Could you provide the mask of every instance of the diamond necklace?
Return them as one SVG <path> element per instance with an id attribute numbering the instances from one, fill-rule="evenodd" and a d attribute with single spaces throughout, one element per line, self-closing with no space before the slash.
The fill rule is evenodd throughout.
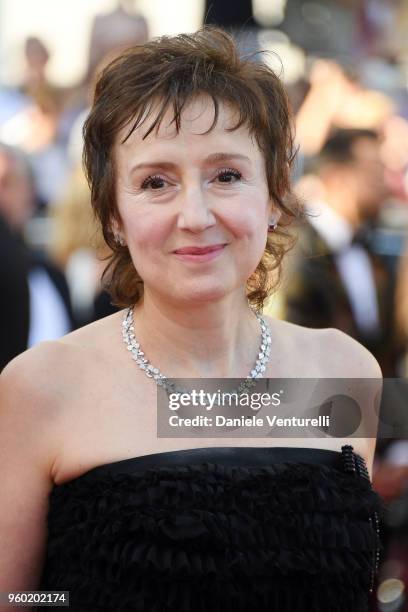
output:
<path id="1" fill-rule="evenodd" d="M 129 351 L 141 370 L 145 373 L 147 377 L 152 378 L 158 386 L 162 387 L 168 392 L 183 392 L 184 390 L 179 388 L 150 363 L 141 349 L 140 345 L 135 336 L 133 310 L 130 306 L 125 312 L 122 324 L 122 333 L 123 339 Z M 257 359 L 253 368 L 247 378 L 242 381 L 238 387 L 229 393 L 233 393 L 242 394 L 255 385 L 255 379 L 262 378 L 269 360 L 271 351 L 271 337 L 269 328 L 262 316 L 257 313 L 254 313 L 259 321 L 261 329 L 261 342 Z"/>

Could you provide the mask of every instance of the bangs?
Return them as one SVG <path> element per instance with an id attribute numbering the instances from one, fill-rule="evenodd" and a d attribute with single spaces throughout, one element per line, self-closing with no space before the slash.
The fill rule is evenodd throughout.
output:
<path id="1" fill-rule="evenodd" d="M 136 115 L 123 122 L 118 129 L 122 129 L 127 125 L 132 125 L 121 142 L 122 145 L 127 141 L 136 129 L 147 123 L 146 130 L 142 136 L 142 140 L 146 139 L 153 131 L 157 134 L 167 113 L 171 110 L 172 117 L 168 125 L 174 125 L 177 135 L 181 128 L 182 113 L 188 105 L 200 97 L 207 97 L 212 104 L 214 113 L 213 120 L 209 128 L 200 134 L 205 135 L 211 132 L 218 123 L 220 104 L 225 104 L 232 109 L 237 117 L 235 122 L 226 131 L 234 131 L 245 125 L 253 137 L 254 134 L 257 139 L 261 118 L 254 110 L 252 104 L 244 104 L 238 91 L 235 96 L 229 95 L 218 96 L 212 91 L 206 91 L 202 89 L 197 91 L 171 91 L 155 98 L 146 101 L 145 105 L 140 105 Z M 244 100 L 249 99 L 245 95 Z"/>

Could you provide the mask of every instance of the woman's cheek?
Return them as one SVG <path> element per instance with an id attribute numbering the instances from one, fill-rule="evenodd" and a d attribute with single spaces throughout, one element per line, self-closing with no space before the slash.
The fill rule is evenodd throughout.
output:
<path id="1" fill-rule="evenodd" d="M 167 225 L 165 221 L 151 213 L 146 213 L 148 214 L 139 215 L 129 220 L 129 221 L 126 225 L 126 234 L 128 239 L 128 243 L 132 243 L 139 249 L 151 250 L 153 248 L 158 248 L 162 246 L 166 236 L 166 231 Z"/>
<path id="2" fill-rule="evenodd" d="M 267 222 L 259 218 L 259 215 L 251 214 L 250 215 L 246 214 L 246 215 L 234 220 L 231 224 L 237 237 L 241 238 L 245 238 L 252 241 L 252 240 L 257 239 L 265 233 L 266 224 Z"/>

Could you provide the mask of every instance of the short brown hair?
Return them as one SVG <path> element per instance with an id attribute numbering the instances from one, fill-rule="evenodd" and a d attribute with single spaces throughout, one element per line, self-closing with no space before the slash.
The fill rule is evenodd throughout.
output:
<path id="1" fill-rule="evenodd" d="M 143 294 L 143 282 L 133 264 L 127 247 L 118 245 L 112 232 L 112 220 L 118 217 L 115 192 L 115 169 L 113 159 L 114 139 L 123 128 L 130 126 L 125 141 L 135 129 L 145 121 L 146 111 L 154 102 L 158 102 L 157 112 L 143 137 L 158 129 L 167 109 L 173 108 L 175 129 L 180 130 L 181 114 L 186 103 L 199 94 L 207 94 L 212 100 L 214 107 L 214 120 L 210 130 L 216 125 L 220 101 L 226 103 L 238 111 L 237 122 L 230 130 L 245 125 L 255 137 L 265 159 L 267 180 L 270 197 L 283 214 L 277 230 L 268 237 L 263 257 L 247 283 L 247 296 L 250 303 L 259 309 L 280 280 L 281 264 L 284 255 L 293 245 L 293 239 L 285 228 L 292 220 L 303 216 L 302 208 L 290 189 L 290 169 L 295 156 L 290 109 L 287 96 L 280 80 L 273 70 L 255 56 L 240 57 L 232 37 L 221 29 L 207 26 L 192 34 L 181 34 L 173 37 L 163 36 L 143 45 L 131 48 L 115 59 L 103 70 L 96 83 L 93 105 L 84 127 L 84 164 L 91 191 L 94 210 L 101 224 L 104 237 L 112 252 L 103 276 L 105 287 L 110 293 L 115 304 L 122 307 L 133 305 Z"/>

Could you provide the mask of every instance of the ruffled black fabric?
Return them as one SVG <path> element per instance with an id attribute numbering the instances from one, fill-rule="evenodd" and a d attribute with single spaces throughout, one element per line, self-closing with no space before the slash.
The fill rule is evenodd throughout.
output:
<path id="1" fill-rule="evenodd" d="M 234 467 L 211 463 L 187 466 L 160 467 L 128 473 L 105 473 L 95 478 L 79 478 L 53 489 L 50 500 L 48 549 L 41 590 L 70 590 L 70 610 L 126 610 L 150 612 L 235 612 L 252 610 L 274 612 L 367 612 L 377 535 L 368 519 L 376 512 L 383 513 L 382 502 L 369 481 L 331 466 L 288 462 L 264 467 Z"/>

